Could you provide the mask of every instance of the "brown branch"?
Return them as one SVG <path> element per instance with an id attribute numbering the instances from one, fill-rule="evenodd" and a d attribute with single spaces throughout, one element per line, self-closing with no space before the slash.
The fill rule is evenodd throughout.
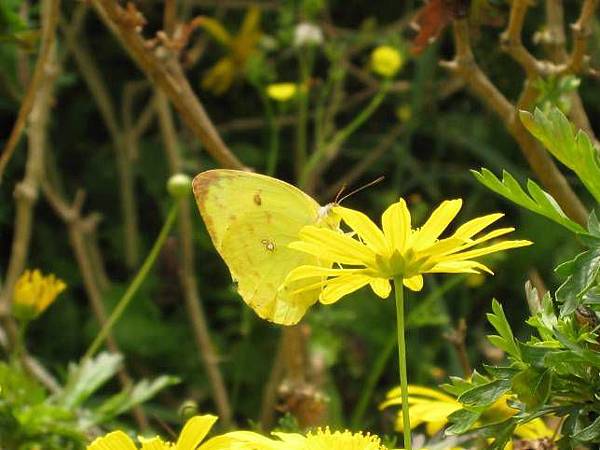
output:
<path id="1" fill-rule="evenodd" d="M 47 63 L 55 43 L 57 25 L 60 5 L 60 0 L 44 0 L 42 3 L 42 32 L 40 40 L 40 52 L 35 67 L 33 75 L 29 84 L 18 113 L 16 121 L 0 158 L 0 182 L 1 182 L 4 171 L 16 148 L 26 124 L 27 119 L 33 107 L 36 96 L 45 77 L 46 77 Z"/>
<path id="2" fill-rule="evenodd" d="M 87 217 L 82 217 L 81 213 L 85 195 L 83 191 L 78 191 L 72 203 L 68 204 L 61 196 L 49 180 L 43 179 L 42 184 L 43 191 L 47 200 L 56 213 L 63 221 L 67 227 L 69 240 L 82 277 L 85 290 L 92 310 L 101 328 L 107 323 L 107 315 L 98 281 L 94 271 L 94 265 L 88 251 L 88 247 L 86 243 L 86 235 L 91 227 L 97 223 L 97 216 L 93 213 Z M 148 423 L 142 409 L 138 406 L 131 410 L 138 424 L 142 429 L 147 428 Z M 126 388 L 130 387 L 132 383 L 131 378 L 125 368 L 121 368 L 117 374 L 121 385 Z M 108 349 L 115 353 L 121 353 L 113 335 L 109 332 L 106 340 Z"/>
<path id="3" fill-rule="evenodd" d="M 219 368 L 219 358 L 214 346 L 198 289 L 194 259 L 193 228 L 189 199 L 185 198 L 179 201 L 178 229 L 181 258 L 181 265 L 178 271 L 191 326 L 196 340 L 196 344 L 207 373 L 211 388 L 211 392 L 221 420 L 226 428 L 231 427 L 232 413 L 227 392 L 222 374 Z M 183 168 L 183 162 L 180 155 L 177 134 L 167 98 L 162 92 L 156 92 L 155 103 L 165 151 L 169 165 L 170 172 L 173 174 L 181 172 Z"/>
<path id="4" fill-rule="evenodd" d="M 542 68 L 539 62 L 524 46 L 522 42 L 522 30 L 525 16 L 530 5 L 530 0 L 513 0 L 512 3 L 508 25 L 506 30 L 501 36 L 501 45 L 504 51 L 511 55 L 525 70 L 528 77 L 533 77 L 542 72 Z"/>
<path id="5" fill-rule="evenodd" d="M 31 240 L 33 221 L 33 209 L 37 200 L 40 180 L 43 172 L 44 158 L 47 136 L 47 124 L 49 116 L 54 85 L 58 70 L 55 64 L 56 51 L 53 44 L 44 61 L 42 82 L 37 84 L 37 88 L 28 117 L 29 126 L 28 133 L 28 153 L 24 177 L 22 181 L 16 185 L 14 192 L 16 211 L 13 228 L 14 232 L 9 262 L 5 279 L 0 295 L 0 315 L 7 315 L 10 310 L 10 303 L 14 286 L 18 278 L 23 272 L 25 268 Z"/>
<path id="6" fill-rule="evenodd" d="M 560 172 L 547 152 L 543 149 L 539 145 L 527 131 L 518 119 L 516 109 L 496 87 L 483 72 L 476 63 L 471 49 L 468 31 L 468 25 L 464 19 L 454 22 L 453 30 L 456 53 L 455 60 L 443 64 L 446 68 L 464 79 L 469 89 L 492 111 L 500 118 L 509 132 L 517 142 L 528 163 L 538 178 L 567 214 L 574 220 L 583 225 L 587 224 L 587 211 L 566 180 Z"/>
<path id="7" fill-rule="evenodd" d="M 473 372 L 468 356 L 466 344 L 467 327 L 465 319 L 461 318 L 457 326 L 450 331 L 444 334 L 444 338 L 452 345 L 456 353 L 462 367 L 464 376 L 467 378 L 471 376 Z"/>
<path id="8" fill-rule="evenodd" d="M 578 73 L 582 71 L 587 63 L 587 58 L 586 54 L 587 50 L 587 42 L 591 33 L 590 24 L 594 16 L 595 11 L 598 6 L 598 0 L 584 0 L 579 18 L 571 27 L 572 30 L 574 43 L 567 71 L 573 73 Z"/>
<path id="9" fill-rule="evenodd" d="M 246 168 L 229 149 L 222 140 L 213 124 L 187 80 L 175 55 L 169 50 L 162 46 L 152 49 L 142 37 L 137 26 L 133 22 L 132 11 L 128 12 L 113 0 L 91 0 L 94 7 L 99 16 L 109 29 L 115 34 L 131 57 L 145 74 L 156 86 L 164 91 L 180 114 L 183 120 L 203 144 L 209 154 L 224 167 L 242 169 Z"/>
<path id="10" fill-rule="evenodd" d="M 109 132 L 113 148 L 115 152 L 119 182 L 119 191 L 122 217 L 123 221 L 123 244 L 126 264 L 128 268 L 134 268 L 139 258 L 139 235 L 138 216 L 135 198 L 133 174 L 127 136 L 118 121 L 118 116 L 109 89 L 104 80 L 99 69 L 81 37 L 77 34 L 75 29 L 63 22 L 61 26 L 67 46 L 72 55 L 85 82 L 97 105 L 101 116 Z M 87 8 L 84 4 L 78 8 Z"/>

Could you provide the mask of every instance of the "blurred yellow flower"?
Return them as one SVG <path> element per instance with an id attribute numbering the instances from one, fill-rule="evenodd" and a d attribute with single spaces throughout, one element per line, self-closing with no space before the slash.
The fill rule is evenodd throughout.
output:
<path id="1" fill-rule="evenodd" d="M 32 271 L 26 270 L 16 282 L 13 293 L 13 301 L 12 312 L 15 317 L 21 320 L 30 320 L 35 318 L 41 314 L 49 305 L 53 303 L 58 295 L 66 289 L 66 284 L 52 274 L 45 276 L 37 269 Z"/>
<path id="2" fill-rule="evenodd" d="M 288 82 L 281 83 L 274 83 L 267 86 L 266 91 L 268 97 L 276 101 L 281 102 L 286 102 L 293 98 L 297 94 L 298 90 L 298 86 L 294 83 Z"/>
<path id="3" fill-rule="evenodd" d="M 408 389 L 409 399 L 409 412 L 412 429 L 424 424 L 428 435 L 434 435 L 448 424 L 448 415 L 463 408 L 462 404 L 455 398 L 438 390 L 416 385 L 409 385 Z M 538 418 L 517 427 L 514 432 L 515 436 L 524 439 L 535 439 L 551 437 L 555 434 L 554 430 L 548 427 L 543 420 Z M 504 395 L 491 405 L 481 417 L 483 423 L 493 423 L 503 421 L 519 412 L 506 404 L 510 396 Z M 397 387 L 387 393 L 386 400 L 379 405 L 380 409 L 402 404 L 401 389 Z M 403 427 L 402 413 L 400 410 L 394 427 L 402 433 Z"/>
<path id="4" fill-rule="evenodd" d="M 218 95 L 225 93 L 231 86 L 236 79 L 242 78 L 245 74 L 247 62 L 256 51 L 262 33 L 260 27 L 260 10 L 256 6 L 248 9 L 238 34 L 232 35 L 218 20 L 203 16 L 197 23 L 226 49 L 227 54 L 217 61 L 214 66 L 205 73 L 202 79 L 202 88 Z"/>
<path id="5" fill-rule="evenodd" d="M 361 432 L 353 433 L 347 430 L 343 431 L 330 431 L 328 427 L 304 435 L 293 433 L 273 433 L 282 441 L 278 443 L 281 450 L 387 450 L 387 448 L 381 444 L 379 437 Z"/>
<path id="6" fill-rule="evenodd" d="M 315 256 L 336 266 L 334 268 L 312 265 L 299 266 L 289 273 L 282 288 L 290 289 L 290 283 L 304 279 L 303 287 L 292 293 L 296 294 L 305 290 L 321 288 L 320 301 L 325 304 L 330 304 L 368 284 L 380 298 L 387 298 L 391 291 L 390 280 L 401 279 L 404 286 L 414 291 L 420 291 L 423 286 L 423 274 L 434 273 L 492 273 L 490 269 L 474 259 L 484 255 L 508 249 L 531 245 L 529 240 L 506 240 L 483 246 L 479 245 L 512 232 L 515 228 L 500 228 L 481 235 L 482 231 L 504 215 L 499 213 L 479 217 L 462 224 L 450 237 L 439 239 L 462 207 L 462 199 L 443 201 L 421 228 L 411 229 L 411 217 L 405 201 L 401 199 L 392 205 L 382 214 L 382 230 L 362 212 L 339 206 L 332 207 L 332 213 L 340 217 L 352 232 L 348 234 L 335 230 L 307 225 L 300 230 L 299 241 L 292 242 L 289 247 Z"/>
<path id="7" fill-rule="evenodd" d="M 389 46 L 380 46 L 375 48 L 371 54 L 371 67 L 372 71 L 381 76 L 387 78 L 391 78 L 395 76 L 404 64 L 404 59 L 401 53 L 393 47 Z"/>
<path id="8" fill-rule="evenodd" d="M 222 437 L 216 437 L 199 446 L 218 418 L 212 415 L 204 415 L 202 416 L 195 416 L 189 419 L 184 426 L 176 443 L 166 442 L 157 436 L 149 439 L 140 437 L 141 450 L 199 450 L 208 449 L 212 450 L 233 448 L 231 439 L 221 439 L 218 443 L 222 445 L 213 445 L 214 440 Z M 121 431 L 115 431 L 94 440 L 91 444 L 87 446 L 87 450 L 136 450 L 138 448 L 134 442 L 128 435 Z"/>
<path id="9" fill-rule="evenodd" d="M 405 122 L 409 121 L 412 117 L 412 109 L 410 105 L 406 104 L 402 105 L 400 105 L 396 110 L 395 112 L 397 117 L 400 122 Z"/>

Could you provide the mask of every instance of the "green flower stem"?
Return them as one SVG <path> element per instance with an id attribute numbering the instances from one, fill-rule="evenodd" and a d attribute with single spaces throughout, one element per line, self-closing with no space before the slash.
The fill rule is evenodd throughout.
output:
<path id="1" fill-rule="evenodd" d="M 363 110 L 358 114 L 354 118 L 347 126 L 337 132 L 328 143 L 322 145 L 311 155 L 304 168 L 300 180 L 300 186 L 304 185 L 312 172 L 322 161 L 334 155 L 342 144 L 366 122 L 378 108 L 386 96 L 391 86 L 391 80 L 384 80 L 381 85 L 380 89 Z"/>
<path id="2" fill-rule="evenodd" d="M 399 369 L 401 389 L 403 425 L 404 449 L 411 450 L 411 433 L 409 412 L 408 391 L 406 353 L 405 332 L 404 307 L 404 300 L 403 277 L 396 277 L 394 280 L 394 287 L 396 303 L 397 327 L 398 354 L 399 358 Z"/>
<path id="3" fill-rule="evenodd" d="M 152 248 L 141 267 L 124 294 L 119 301 L 106 322 L 84 355 L 83 360 L 91 358 L 98 350 L 108 335 L 113 326 L 119 319 L 131 301 L 148 274 L 154 264 L 165 241 L 176 219 L 178 209 L 178 204 L 176 201 L 171 207 L 166 220 Z"/>
<path id="4" fill-rule="evenodd" d="M 278 104 L 277 106 L 277 114 L 273 114 L 273 108 L 269 107 L 267 111 L 268 112 L 269 134 L 269 151 L 267 165 L 266 175 L 275 176 L 279 155 L 279 142 L 280 128 L 278 120 L 280 108 Z"/>

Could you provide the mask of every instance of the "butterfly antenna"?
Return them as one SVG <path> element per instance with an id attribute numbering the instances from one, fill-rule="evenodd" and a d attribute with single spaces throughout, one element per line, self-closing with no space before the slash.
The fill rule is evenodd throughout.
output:
<path id="1" fill-rule="evenodd" d="M 349 197 L 361 191 L 374 185 L 379 183 L 384 180 L 385 176 L 381 176 L 376 179 L 352 191 L 345 195 L 338 201 L 338 197 L 342 194 L 345 185 L 340 192 L 336 197 L 335 203 L 340 203 Z"/>
<path id="2" fill-rule="evenodd" d="M 344 183 L 341 187 L 336 195 L 333 203 L 337 204 L 341 201 L 339 199 L 346 189 L 347 187 L 346 183 Z"/>

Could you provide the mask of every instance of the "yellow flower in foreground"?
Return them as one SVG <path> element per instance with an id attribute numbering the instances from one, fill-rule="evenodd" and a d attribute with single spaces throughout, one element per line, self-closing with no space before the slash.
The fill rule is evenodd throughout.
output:
<path id="1" fill-rule="evenodd" d="M 398 50 L 390 46 L 379 46 L 372 51 L 371 58 L 371 69 L 378 75 L 388 78 L 394 77 L 401 68 L 404 62 L 404 58 Z"/>
<path id="2" fill-rule="evenodd" d="M 409 385 L 408 392 L 409 413 L 411 420 L 412 429 L 424 424 L 428 435 L 434 435 L 448 424 L 448 415 L 463 408 L 462 404 L 455 398 L 438 390 L 416 385 Z M 503 421 L 516 414 L 517 410 L 508 406 L 509 396 L 504 395 L 491 405 L 481 417 L 481 423 L 494 423 Z M 551 437 L 555 434 L 554 430 L 548 427 L 543 420 L 538 418 L 517 427 L 514 432 L 515 436 L 524 439 L 536 439 Z M 380 409 L 402 404 L 401 389 L 397 387 L 389 391 L 384 402 L 379 405 Z M 402 413 L 400 410 L 395 425 L 398 432 L 403 430 Z"/>
<path id="3" fill-rule="evenodd" d="M 158 436 L 150 439 L 140 438 L 141 446 L 141 450 L 200 450 L 204 449 L 209 450 L 226 449 L 231 448 L 223 442 L 223 446 L 213 446 L 209 445 L 214 438 L 199 447 L 198 446 L 207 434 L 218 418 L 209 414 L 202 416 L 195 416 L 188 420 L 182 430 L 177 442 L 174 444 L 164 441 Z M 97 439 L 87 446 L 87 450 L 137 450 L 137 447 L 133 441 L 128 435 L 121 431 L 115 431 Z"/>
<path id="4" fill-rule="evenodd" d="M 273 433 L 281 439 L 279 449 L 284 450 L 388 450 L 381 443 L 380 439 L 376 436 L 359 432 L 355 433 L 348 431 L 331 431 L 327 428 L 308 433 L 306 436 L 300 434 L 290 433 Z"/>
<path id="5" fill-rule="evenodd" d="M 531 245 L 531 241 L 523 240 L 502 241 L 489 244 L 489 241 L 512 232 L 515 228 L 500 228 L 480 235 L 483 230 L 503 216 L 499 213 L 483 216 L 469 221 L 457 228 L 453 234 L 445 238 L 439 238 L 461 209 L 462 203 L 461 199 L 444 201 L 432 214 L 421 228 L 412 229 L 410 214 L 404 200 L 393 204 L 382 214 L 382 229 L 378 228 L 364 213 L 336 205 L 332 209 L 353 232 L 350 234 L 314 226 L 304 226 L 299 233 L 300 240 L 288 245 L 292 248 L 316 256 L 322 260 L 337 265 L 336 269 L 309 265 L 296 268 L 288 274 L 283 287 L 288 288 L 293 281 L 304 280 L 304 286 L 298 292 L 321 287 L 320 302 L 330 304 L 368 284 L 380 298 L 387 298 L 391 291 L 390 280 L 401 279 L 405 287 L 418 292 L 423 288 L 423 273 L 492 273 L 490 269 L 475 259 L 481 256 L 503 250 Z"/>
<path id="6" fill-rule="evenodd" d="M 216 62 L 214 66 L 205 73 L 202 79 L 202 87 L 212 92 L 216 95 L 220 95 L 226 92 L 237 78 L 242 78 L 245 73 L 247 62 L 256 51 L 262 33 L 260 29 L 260 10 L 254 6 L 248 9 L 238 34 L 232 35 L 218 20 L 208 17 L 202 17 L 197 23 L 226 49 L 227 54 Z"/>
<path id="7" fill-rule="evenodd" d="M 295 96 L 298 91 L 298 86 L 294 83 L 284 82 L 286 83 L 276 83 L 268 85 L 266 89 L 266 92 L 269 98 L 279 102 L 286 102 Z"/>
<path id="8" fill-rule="evenodd" d="M 27 269 L 16 282 L 13 293 L 13 304 L 12 311 L 14 316 L 21 320 L 30 320 L 35 318 L 41 314 L 49 305 L 53 303 L 58 295 L 66 289 L 66 285 L 62 280 L 58 279 L 52 274 L 45 276 L 38 270 L 29 271 Z"/>

